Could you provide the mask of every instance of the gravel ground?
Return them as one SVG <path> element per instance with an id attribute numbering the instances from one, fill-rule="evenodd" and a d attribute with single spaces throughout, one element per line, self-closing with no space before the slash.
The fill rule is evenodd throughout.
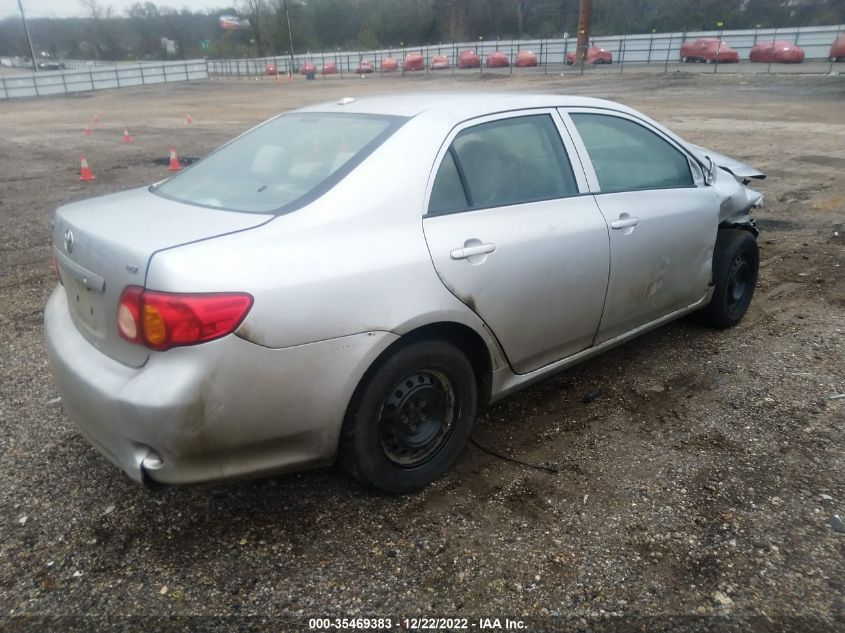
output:
<path id="1" fill-rule="evenodd" d="M 834 515 L 845 516 L 845 398 L 845 332 L 845 81 L 840 77 L 710 75 L 679 73 L 663 77 L 625 73 L 621 76 L 405 79 L 372 78 L 353 82 L 201 82 L 0 104 L 0 509 L 0 630 L 309 630 L 308 618 L 333 617 L 469 617 L 469 629 L 480 630 L 483 617 L 521 618 L 527 630 L 755 630 L 834 631 L 845 625 L 845 534 L 833 530 Z M 240 483 L 150 491 L 131 482 L 84 442 L 64 412 L 49 375 L 42 337 L 42 309 L 55 283 L 48 256 L 48 230 L 53 209 L 60 203 L 151 182 L 168 174 L 155 160 L 165 158 L 171 141 L 184 156 L 199 156 L 274 112 L 321 100 L 401 90 L 529 90 L 606 96 L 640 109 L 686 137 L 762 168 L 767 205 L 760 213 L 761 276 L 751 311 L 737 328 L 717 333 L 683 319 L 481 411 L 472 444 L 449 474 L 420 494 L 396 497 L 370 492 L 335 468 Z M 86 151 L 97 181 L 78 183 L 78 153 Z M 557 473 L 525 466 L 490 455 L 479 445 L 534 465 L 554 463 Z M 89 138 L 81 133 L 97 113 L 103 118 Z M 136 138 L 130 146 L 120 142 L 124 125 Z"/>

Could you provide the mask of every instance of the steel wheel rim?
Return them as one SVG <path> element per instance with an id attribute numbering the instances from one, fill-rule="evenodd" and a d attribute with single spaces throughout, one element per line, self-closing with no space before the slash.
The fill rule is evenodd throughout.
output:
<path id="1" fill-rule="evenodd" d="M 746 254 L 740 254 L 734 259 L 729 273 L 727 291 L 727 306 L 729 310 L 733 312 L 740 308 L 746 299 L 751 285 L 752 277 L 752 270 Z"/>
<path id="2" fill-rule="evenodd" d="M 417 467 L 433 458 L 445 444 L 455 426 L 457 410 L 455 389 L 449 380 L 442 372 L 430 368 L 411 373 L 395 384 L 386 397 L 382 405 L 379 428 L 381 447 L 388 460 L 404 469 Z"/>

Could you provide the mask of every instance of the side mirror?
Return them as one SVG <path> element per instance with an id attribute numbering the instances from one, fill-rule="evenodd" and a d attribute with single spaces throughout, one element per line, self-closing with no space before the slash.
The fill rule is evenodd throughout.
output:
<path id="1" fill-rule="evenodd" d="M 708 185 L 712 185 L 715 180 L 715 172 L 716 166 L 714 162 L 711 157 L 707 156 L 706 157 L 708 161 L 708 165 L 705 171 L 705 183 Z"/>

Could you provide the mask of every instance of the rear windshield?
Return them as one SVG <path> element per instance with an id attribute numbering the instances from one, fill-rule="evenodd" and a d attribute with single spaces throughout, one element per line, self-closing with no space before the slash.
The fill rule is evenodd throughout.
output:
<path id="1" fill-rule="evenodd" d="M 337 183 L 399 127 L 405 119 L 398 117 L 328 113 L 291 113 L 273 119 L 225 145 L 202 160 L 152 189 L 155 193 L 178 201 L 231 211 L 262 213 L 280 213 L 290 211 L 318 197 Z"/>

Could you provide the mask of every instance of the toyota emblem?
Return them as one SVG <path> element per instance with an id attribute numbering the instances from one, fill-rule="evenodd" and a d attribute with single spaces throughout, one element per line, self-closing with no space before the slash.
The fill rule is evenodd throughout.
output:
<path id="1" fill-rule="evenodd" d="M 72 232 L 69 228 L 64 235 L 64 243 L 65 249 L 68 254 L 72 253 L 74 242 L 74 237 Z"/>

